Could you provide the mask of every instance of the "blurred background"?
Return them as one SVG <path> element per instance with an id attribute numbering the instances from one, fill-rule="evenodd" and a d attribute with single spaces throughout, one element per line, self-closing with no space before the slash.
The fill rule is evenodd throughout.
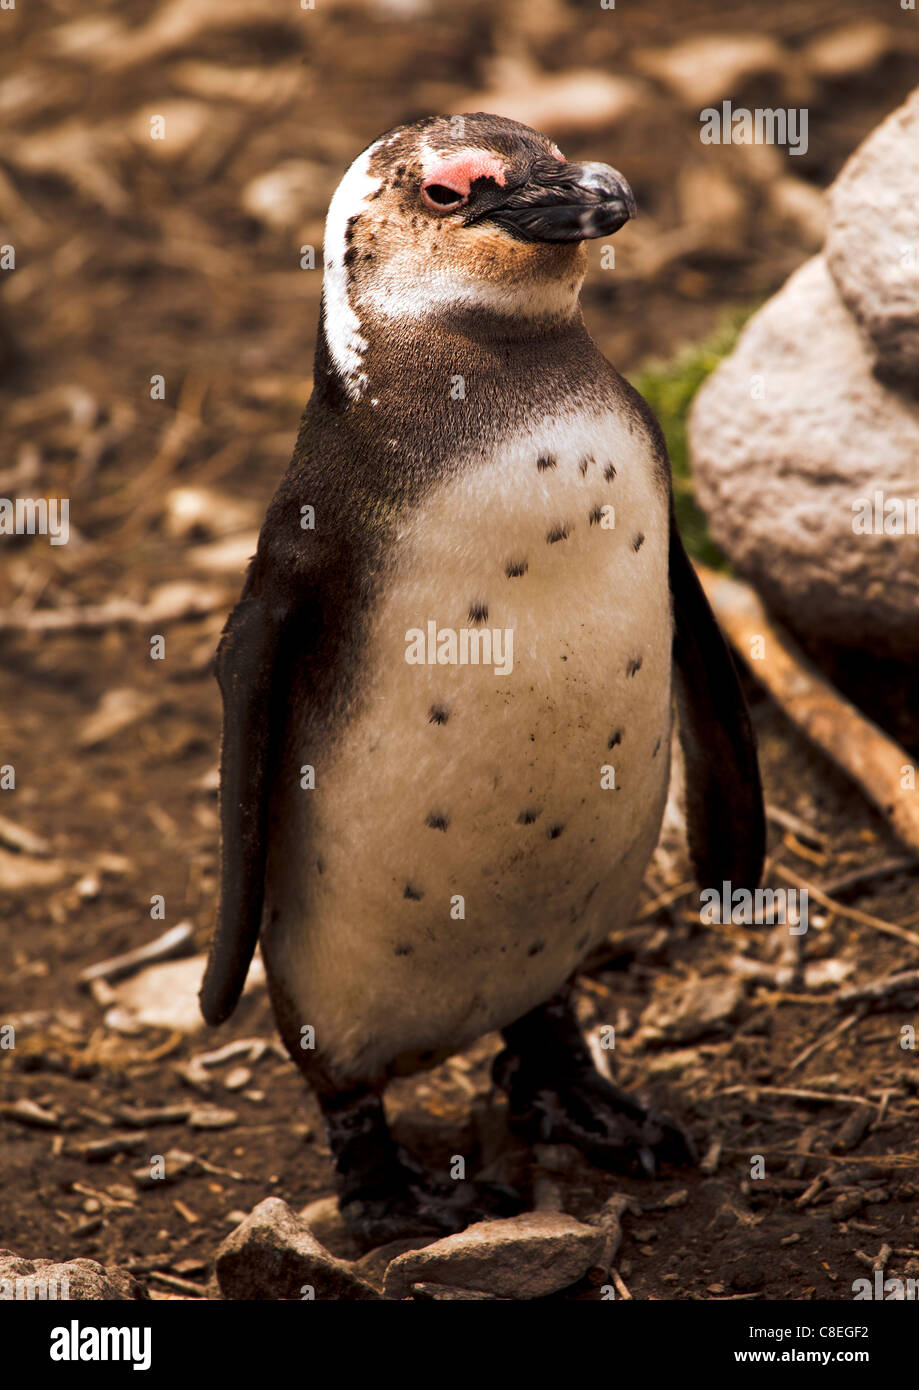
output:
<path id="1" fill-rule="evenodd" d="M 15 786 L 0 792 L 0 1017 L 17 1019 L 17 1049 L 0 1063 L 8 1103 L 31 1102 L 52 1119 L 8 1115 L 0 1242 L 31 1254 L 88 1254 L 200 1279 L 231 1214 L 274 1190 L 309 1195 L 329 1186 L 321 1135 L 314 1125 L 292 1067 L 275 1054 L 233 1092 L 188 1082 L 188 1024 L 119 1028 L 114 998 L 80 988 L 80 970 L 188 921 L 191 946 L 203 950 L 214 915 L 218 696 L 210 661 L 267 503 L 288 461 L 309 386 L 322 274 L 322 228 L 329 197 L 349 162 L 381 130 L 430 113 L 492 110 L 544 130 L 570 158 L 610 161 L 631 181 L 641 215 L 614 239 L 615 268 L 603 269 L 595 246 L 584 296 L 585 320 L 605 355 L 644 391 L 666 425 L 681 489 L 681 515 L 695 552 L 712 557 L 687 487 L 683 419 L 692 392 L 734 342 L 741 322 L 822 244 L 825 189 L 861 139 L 917 85 L 919 19 L 894 0 L 751 0 L 599 4 L 597 0 L 465 0 L 460 6 L 413 0 L 319 0 L 308 10 L 291 0 L 122 0 L 85 8 L 52 0 L 0 11 L 0 246 L 14 247 L 14 264 L 0 271 L 0 496 L 70 498 L 70 544 L 52 548 L 45 537 L 3 537 L 0 558 L 0 765 L 15 768 Z M 882 822 L 771 710 L 757 715 L 771 795 L 818 825 L 810 858 L 833 846 L 837 874 L 887 846 Z M 89 1179 L 80 1145 L 125 1125 L 119 1102 L 197 1104 L 205 1097 L 235 1118 L 171 1138 L 246 1176 L 197 1178 L 193 1190 L 143 1196 L 110 1163 L 130 1165 L 130 1145 Z M 808 151 L 796 157 L 776 146 L 701 144 L 699 110 L 728 96 L 735 105 L 808 108 Z M 654 933 L 665 918 L 649 918 L 615 969 L 639 958 L 646 974 L 617 980 L 618 998 L 640 1013 L 655 969 L 674 966 Z M 701 1291 L 724 1276 L 748 1235 L 727 1223 L 692 1276 Z M 445 1084 L 413 1101 L 437 1141 L 439 1124 L 472 1124 Z M 805 1278 L 833 1297 L 821 1268 L 793 1273 L 777 1254 L 761 1286 L 773 1296 L 799 1296 Z M 747 1050 L 702 1059 L 710 1078 L 729 1084 L 759 1036 L 752 1008 Z M 229 1036 L 273 1035 L 263 995 L 245 1007 Z M 808 1015 L 793 1011 L 781 1044 L 787 1066 Z M 916 901 L 904 892 L 872 909 L 902 921 Z M 691 1232 L 678 1212 L 667 1239 L 675 1259 Z M 743 1132 L 758 1121 L 739 1099 L 725 1120 Z M 704 1231 L 722 1199 L 715 1194 L 698 1219 Z M 690 1073 L 682 1104 L 703 1104 Z M 153 635 L 165 635 L 164 659 L 150 660 Z M 777 1215 L 770 1237 L 776 1252 L 785 1229 Z M 164 898 L 165 916 L 150 918 L 152 897 Z M 300 268 L 306 247 L 315 248 L 315 269 Z"/>

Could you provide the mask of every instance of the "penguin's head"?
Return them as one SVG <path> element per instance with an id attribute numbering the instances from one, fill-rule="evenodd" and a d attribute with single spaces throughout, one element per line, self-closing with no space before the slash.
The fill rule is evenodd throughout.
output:
<path id="1" fill-rule="evenodd" d="M 518 122 L 486 113 L 427 118 L 379 136 L 353 163 L 333 195 L 326 224 L 324 253 L 323 324 L 331 356 L 352 398 L 362 393 L 361 356 L 377 322 L 427 320 L 434 324 L 470 313 L 529 320 L 570 318 L 575 312 L 587 261 L 585 239 L 612 235 L 636 212 L 628 182 L 615 169 L 600 163 L 568 163 L 552 141 Z"/>

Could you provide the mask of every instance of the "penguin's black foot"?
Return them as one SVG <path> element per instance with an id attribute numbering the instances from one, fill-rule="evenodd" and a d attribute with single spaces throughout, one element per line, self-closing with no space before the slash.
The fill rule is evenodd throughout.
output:
<path id="1" fill-rule="evenodd" d="M 524 1201 L 512 1188 L 499 1184 L 464 1180 L 440 1182 L 416 1167 L 407 1155 L 400 1155 L 401 1163 L 381 1181 L 380 1174 L 372 1185 L 343 1193 L 340 1204 L 342 1215 L 351 1233 L 362 1247 L 367 1249 L 402 1238 L 428 1236 L 439 1237 L 455 1233 L 476 1222 L 515 1215 L 524 1209 Z"/>
<path id="2" fill-rule="evenodd" d="M 319 1095 L 335 1163 L 341 1213 L 351 1233 L 365 1250 L 400 1238 L 450 1235 L 480 1220 L 515 1215 L 525 1208 L 521 1195 L 506 1185 L 465 1180 L 438 1180 L 420 1166 L 412 1156 L 396 1146 L 388 1130 L 380 1095 L 366 1086 L 344 1093 Z"/>
<path id="3" fill-rule="evenodd" d="M 636 1097 L 612 1084 L 595 1069 L 564 995 L 527 1015 L 503 1032 L 509 1047 L 494 1060 L 494 1079 L 509 1095 L 508 1124 L 514 1134 L 530 1142 L 567 1143 L 579 1149 L 595 1166 L 636 1176 L 654 1176 L 661 1163 L 692 1164 L 698 1161 L 691 1138 L 680 1126 L 658 1112 L 646 1109 Z"/>
<path id="4" fill-rule="evenodd" d="M 682 1128 L 660 1113 L 644 1108 L 637 1098 L 608 1081 L 596 1070 L 576 1074 L 548 1085 L 521 1084 L 508 1076 L 502 1061 L 508 1054 L 502 1054 L 496 1061 L 495 1079 L 509 1090 L 508 1124 L 513 1133 L 529 1142 L 566 1143 L 578 1148 L 595 1166 L 636 1176 L 654 1177 L 661 1163 L 692 1164 L 697 1160 L 692 1141 Z"/>

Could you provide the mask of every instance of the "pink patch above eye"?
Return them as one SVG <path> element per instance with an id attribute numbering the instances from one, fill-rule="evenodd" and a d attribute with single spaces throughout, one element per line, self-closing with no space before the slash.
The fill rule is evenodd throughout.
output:
<path id="1" fill-rule="evenodd" d="M 506 179 L 504 164 L 498 156 L 482 150 L 469 150 L 453 156 L 436 159 L 425 167 L 425 185 L 445 185 L 463 196 L 468 196 L 472 182 L 483 177 L 492 179 L 498 184 L 504 186 Z"/>

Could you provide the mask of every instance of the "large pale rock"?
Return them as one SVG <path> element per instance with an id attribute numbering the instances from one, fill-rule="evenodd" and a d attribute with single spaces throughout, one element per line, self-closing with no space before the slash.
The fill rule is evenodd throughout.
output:
<path id="1" fill-rule="evenodd" d="M 143 1300 L 148 1294 L 129 1272 L 119 1267 L 107 1268 L 92 1259 L 80 1258 L 65 1262 L 42 1259 L 31 1260 L 19 1256 L 8 1250 L 0 1250 L 0 1300 L 59 1300 L 78 1301 L 101 1300 Z"/>
<path id="2" fill-rule="evenodd" d="M 459 1233 L 396 1257 L 386 1272 L 385 1297 L 400 1299 L 410 1294 L 414 1284 L 439 1284 L 508 1298 L 535 1299 L 573 1285 L 602 1260 L 608 1247 L 605 1230 L 588 1226 L 560 1212 L 527 1213 L 511 1219 L 478 1223 Z"/>
<path id="3" fill-rule="evenodd" d="M 846 164 L 830 191 L 830 216 L 825 255 L 843 302 L 872 339 L 881 371 L 899 378 L 919 396 L 919 87 L 904 104 L 871 133 Z M 917 490 L 915 468 L 913 493 Z"/>
<path id="4" fill-rule="evenodd" d="M 919 656 L 919 543 L 913 534 L 856 534 L 856 505 L 881 491 L 885 498 L 910 499 L 919 492 L 919 401 L 883 386 L 872 374 L 871 350 L 840 299 L 822 257 L 807 262 L 750 322 L 733 354 L 723 362 L 698 393 L 690 417 L 690 441 L 698 500 L 708 515 L 712 533 L 731 560 L 794 631 L 817 641 L 910 660 Z"/>
<path id="5" fill-rule="evenodd" d="M 307 1296 L 303 1290 L 312 1288 L 315 1299 L 348 1300 L 376 1299 L 380 1295 L 344 1262 L 335 1258 L 319 1243 L 306 1223 L 279 1198 L 268 1198 L 258 1204 L 245 1220 L 224 1240 L 216 1256 L 216 1275 L 223 1298 L 235 1300 L 299 1300 Z"/>

